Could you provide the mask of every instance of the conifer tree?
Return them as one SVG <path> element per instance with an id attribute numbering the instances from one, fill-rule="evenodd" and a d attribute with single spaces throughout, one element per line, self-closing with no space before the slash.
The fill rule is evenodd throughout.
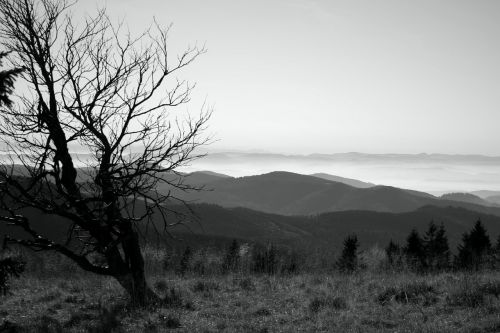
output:
<path id="1" fill-rule="evenodd" d="M 391 266 L 396 265 L 401 263 L 401 249 L 400 245 L 396 243 L 391 239 L 388 245 L 385 250 L 388 260 L 388 262 Z"/>
<path id="2" fill-rule="evenodd" d="M 343 243 L 344 247 L 341 256 L 337 262 L 337 266 L 341 271 L 346 272 L 351 272 L 357 269 L 358 265 L 358 259 L 357 252 L 359 245 L 357 237 L 355 234 L 346 237 Z"/>
<path id="3" fill-rule="evenodd" d="M 445 269 L 449 267 L 450 263 L 450 253 L 448 239 L 446 235 L 445 227 L 442 223 L 438 230 L 435 241 L 435 250 L 437 254 L 437 259 L 436 263 L 438 269 Z"/>
<path id="4" fill-rule="evenodd" d="M 432 270 L 444 269 L 448 267 L 449 261 L 449 248 L 445 230 L 443 224 L 438 228 L 434 222 L 435 221 L 431 221 L 423 239 L 424 255 L 424 265 L 427 269 Z"/>
<path id="5" fill-rule="evenodd" d="M 425 260 L 424 262 L 425 253 L 422 239 L 416 229 L 412 229 L 412 230 L 407 238 L 406 246 L 405 246 L 404 250 L 407 262 L 410 267 L 414 269 L 420 270 L 425 267 Z"/>
<path id="6" fill-rule="evenodd" d="M 492 253 L 492 249 L 490 239 L 484 226 L 482 225 L 481 220 L 478 220 L 471 231 L 468 233 L 464 233 L 462 237 L 462 243 L 458 248 L 458 254 L 454 261 L 459 268 L 471 269 L 478 270 L 486 265 L 490 261 L 490 257 Z"/>

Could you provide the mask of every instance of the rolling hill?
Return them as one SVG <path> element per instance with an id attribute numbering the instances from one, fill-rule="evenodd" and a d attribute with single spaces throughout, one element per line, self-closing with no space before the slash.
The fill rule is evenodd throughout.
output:
<path id="1" fill-rule="evenodd" d="M 426 206 L 411 212 L 397 213 L 362 211 L 348 211 L 327 213 L 309 217 L 301 216 L 286 216 L 264 213 L 242 208 L 223 208 L 219 206 L 206 204 L 194 205 L 194 210 L 199 217 L 198 221 L 192 221 L 183 226 L 178 226 L 171 230 L 178 234 L 192 234 L 213 237 L 236 238 L 246 240 L 264 242 L 272 242 L 313 247 L 332 248 L 341 248 L 343 239 L 349 234 L 356 233 L 363 248 L 370 247 L 376 244 L 384 248 L 391 239 L 402 244 L 413 227 L 423 234 L 431 220 L 445 226 L 452 251 L 460 243 L 463 233 L 469 231 L 479 218 L 486 227 L 493 243 L 500 232 L 500 217 L 471 211 L 463 208 Z"/>
<path id="2" fill-rule="evenodd" d="M 494 206 L 496 205 L 492 202 L 488 201 L 488 198 L 484 199 L 480 197 L 470 193 L 446 193 L 448 194 L 444 194 L 439 198 L 446 200 L 465 202 L 481 205 L 486 206 Z"/>
<path id="3" fill-rule="evenodd" d="M 228 177 L 214 180 L 211 176 L 211 181 L 205 185 L 206 191 L 186 193 L 173 190 L 174 194 L 190 202 L 197 203 L 213 203 L 227 208 L 236 207 L 243 207 L 264 212 L 285 215 L 311 215 L 329 212 L 352 210 L 366 210 L 378 212 L 390 212 L 394 213 L 409 212 L 424 206 L 429 205 L 445 207 L 450 206 L 461 207 L 471 210 L 500 216 L 500 208 L 481 205 L 475 203 L 438 198 L 427 193 L 380 185 L 366 188 L 358 188 L 341 183 L 316 177 L 286 172 L 272 172 L 261 175 L 236 178 Z M 164 188 L 159 190 L 166 192 L 170 188 Z"/>

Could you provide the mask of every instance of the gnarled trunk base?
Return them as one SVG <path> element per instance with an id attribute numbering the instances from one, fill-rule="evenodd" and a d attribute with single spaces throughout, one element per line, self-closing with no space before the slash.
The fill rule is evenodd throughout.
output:
<path id="1" fill-rule="evenodd" d="M 115 278 L 120 284 L 129 294 L 131 298 L 131 302 L 133 305 L 142 306 L 156 303 L 160 303 L 162 300 L 148 285 L 145 278 L 144 272 L 136 272 L 125 275 L 114 276 Z"/>

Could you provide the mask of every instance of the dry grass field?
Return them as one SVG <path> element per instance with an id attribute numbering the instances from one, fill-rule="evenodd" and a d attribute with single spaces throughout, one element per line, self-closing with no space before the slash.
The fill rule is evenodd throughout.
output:
<path id="1" fill-rule="evenodd" d="M 135 308 L 129 305 L 126 296 L 117 284 L 112 280 L 82 273 L 59 272 L 35 276 L 29 272 L 12 284 L 11 294 L 0 298 L 1 332 L 256 332 L 496 332 L 500 331 L 500 272 L 466 273 L 444 273 L 432 275 L 417 275 L 410 273 L 391 273 L 362 271 L 351 275 L 333 274 L 302 274 L 279 276 L 231 274 L 214 276 L 176 275 L 172 273 L 154 274 L 150 281 L 157 292 L 167 297 L 168 301 L 163 304 L 142 308 Z"/>

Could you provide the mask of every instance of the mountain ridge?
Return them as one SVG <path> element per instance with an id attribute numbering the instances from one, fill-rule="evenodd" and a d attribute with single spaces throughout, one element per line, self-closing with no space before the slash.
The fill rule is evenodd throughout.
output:
<path id="1" fill-rule="evenodd" d="M 426 205 L 462 207 L 473 210 L 500 216 L 500 208 L 492 205 L 485 205 L 457 200 L 441 199 L 425 192 L 410 190 L 389 186 L 380 185 L 364 188 L 357 188 L 346 184 L 312 176 L 282 171 L 275 171 L 265 174 L 233 178 L 229 177 L 210 182 L 207 186 L 208 191 L 204 191 L 187 194 L 183 193 L 176 193 L 182 198 L 190 202 L 217 204 L 226 208 L 237 207 L 243 207 L 269 213 L 288 215 L 313 215 L 333 211 L 356 210 L 367 210 L 385 212 L 406 212 L 414 210 Z M 165 192 L 169 189 L 161 189 Z"/>

